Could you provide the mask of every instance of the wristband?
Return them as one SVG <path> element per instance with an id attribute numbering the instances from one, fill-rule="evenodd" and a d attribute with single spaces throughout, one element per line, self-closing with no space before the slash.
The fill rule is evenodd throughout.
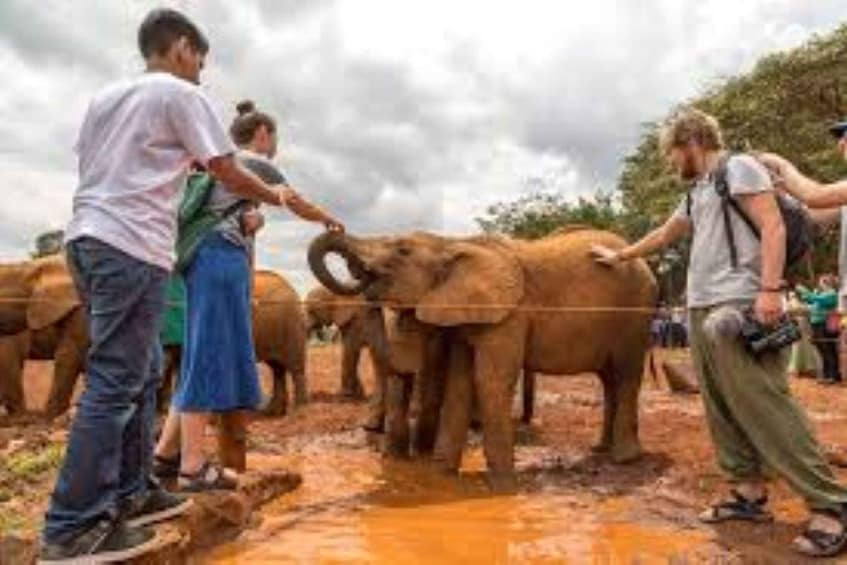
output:
<path id="1" fill-rule="evenodd" d="M 761 287 L 759 292 L 766 293 L 780 293 L 784 290 L 780 287 Z"/>

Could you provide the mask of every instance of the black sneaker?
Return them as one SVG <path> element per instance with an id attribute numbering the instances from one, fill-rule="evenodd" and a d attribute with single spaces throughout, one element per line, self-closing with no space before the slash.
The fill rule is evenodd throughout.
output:
<path id="1" fill-rule="evenodd" d="M 91 529 L 65 544 L 42 543 L 37 563 L 47 565 L 90 565 L 125 561 L 139 556 L 158 548 L 161 541 L 152 530 L 145 528 L 130 528 L 120 522 L 116 523 L 109 520 L 101 520 Z"/>
<path id="2" fill-rule="evenodd" d="M 145 526 L 174 518 L 186 513 L 193 503 L 191 499 L 185 496 L 171 493 L 157 486 L 148 490 L 146 494 L 138 500 L 126 506 L 122 513 L 122 518 L 128 526 L 133 527 Z"/>

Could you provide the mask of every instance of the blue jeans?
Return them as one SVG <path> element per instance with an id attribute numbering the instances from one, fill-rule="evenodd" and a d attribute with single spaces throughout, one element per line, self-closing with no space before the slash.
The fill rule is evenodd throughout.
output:
<path id="1" fill-rule="evenodd" d="M 161 351 L 158 339 L 165 299 L 165 288 L 168 274 L 165 270 L 141 261 L 93 238 L 82 238 L 68 243 L 68 264 L 81 298 L 87 309 L 90 343 L 87 359 L 86 387 L 80 399 L 70 433 L 64 461 L 46 514 L 44 538 L 47 543 L 64 543 L 84 532 L 100 519 L 118 517 L 118 501 L 146 493 L 151 469 L 154 440 L 155 394 L 160 376 Z"/>

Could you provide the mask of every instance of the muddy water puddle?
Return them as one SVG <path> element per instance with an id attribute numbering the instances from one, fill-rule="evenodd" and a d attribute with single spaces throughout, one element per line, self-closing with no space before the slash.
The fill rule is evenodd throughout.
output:
<path id="1" fill-rule="evenodd" d="M 261 524 L 239 538 L 200 557 L 199 562 L 211 564 L 306 563 L 464 564 L 487 563 L 647 563 L 692 562 L 704 551 L 714 557 L 716 549 L 708 530 L 683 527 L 643 514 L 638 492 L 598 496 L 595 491 L 549 484 L 537 476 L 547 467 L 561 466 L 566 458 L 534 446 L 518 450 L 519 466 L 537 475 L 530 486 L 523 484 L 519 495 L 491 496 L 480 476 L 484 461 L 478 448 L 472 449 L 466 458 L 461 479 L 444 477 L 416 462 L 386 462 L 368 446 L 364 436 L 352 432 L 317 438 L 289 446 L 280 454 L 251 456 L 251 468 L 286 468 L 303 474 L 303 486 L 262 509 Z"/>

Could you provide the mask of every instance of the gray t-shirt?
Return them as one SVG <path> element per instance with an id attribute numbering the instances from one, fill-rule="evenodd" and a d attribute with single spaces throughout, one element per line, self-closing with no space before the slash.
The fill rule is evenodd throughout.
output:
<path id="1" fill-rule="evenodd" d="M 239 201 L 245 202 L 238 211 L 230 214 L 214 228 L 230 241 L 245 248 L 248 252 L 252 250 L 254 236 L 246 236 L 242 233 L 240 225 L 240 215 L 247 209 L 258 205 L 254 202 L 244 200 L 232 192 L 223 183 L 217 182 L 209 198 L 209 209 L 218 214 L 222 214 Z M 240 150 L 237 154 L 240 163 L 268 184 L 273 185 L 287 185 L 287 181 L 282 173 L 265 157 L 247 150 Z"/>
<path id="2" fill-rule="evenodd" d="M 716 190 L 713 177 L 709 176 L 694 185 L 691 191 L 691 209 L 690 218 L 693 228 L 693 234 L 688 272 L 687 289 L 688 308 L 705 307 L 733 301 L 751 301 L 755 299 L 761 287 L 761 243 L 750 228 L 733 209 L 729 209 L 738 260 L 737 268 L 733 268 L 724 222 L 721 199 Z M 727 164 L 727 180 L 731 195 L 735 196 L 755 194 L 773 190 L 769 175 L 762 165 L 748 155 L 731 156 Z M 675 217 L 688 218 L 687 198 L 684 197 L 674 213 Z"/>

